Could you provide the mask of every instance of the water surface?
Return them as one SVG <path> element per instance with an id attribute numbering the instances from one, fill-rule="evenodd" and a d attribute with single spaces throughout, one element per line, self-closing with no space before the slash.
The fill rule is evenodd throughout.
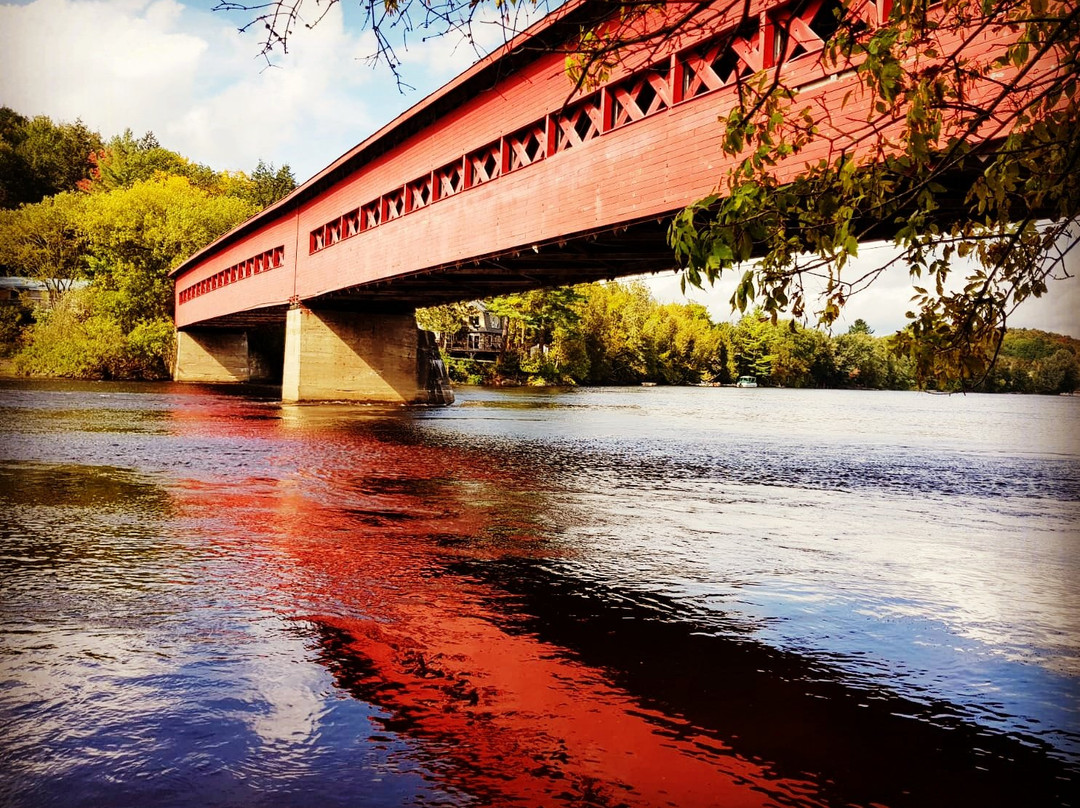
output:
<path id="1" fill-rule="evenodd" d="M 1080 568 L 1080 399 L 827 391 L 642 388 L 554 391 L 459 390 L 459 404 L 439 411 L 280 404 L 274 393 L 178 386 L 6 382 L 0 390 L 0 802 L 6 805 L 837 806 L 1072 805 L 1080 766 L 1080 604 L 1074 590 Z"/>

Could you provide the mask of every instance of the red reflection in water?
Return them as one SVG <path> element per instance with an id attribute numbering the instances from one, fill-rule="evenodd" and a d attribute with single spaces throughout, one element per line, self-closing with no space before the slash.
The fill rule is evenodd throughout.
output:
<path id="1" fill-rule="evenodd" d="M 493 805 L 764 806 L 787 800 L 817 805 L 811 783 L 778 779 L 763 766 L 737 756 L 721 742 L 677 718 L 644 708 L 600 671 L 576 661 L 568 651 L 513 628 L 513 614 L 497 610 L 507 599 L 489 586 L 445 569 L 456 554 L 483 558 L 548 552 L 530 540 L 528 519 L 545 507 L 535 494 L 523 503 L 512 492 L 530 490 L 463 453 L 385 442 L 356 430 L 332 436 L 321 433 L 283 444 L 295 455 L 297 472 L 279 481 L 234 479 L 228 486 L 192 484 L 185 489 L 188 513 L 214 512 L 229 522 L 220 534 L 232 545 L 224 553 L 269 552 L 273 581 L 252 581 L 252 588 L 291 587 L 288 598 L 299 605 L 291 616 L 316 625 L 324 658 L 342 686 L 389 712 L 385 727 L 420 741 L 435 776 L 447 787 Z"/>

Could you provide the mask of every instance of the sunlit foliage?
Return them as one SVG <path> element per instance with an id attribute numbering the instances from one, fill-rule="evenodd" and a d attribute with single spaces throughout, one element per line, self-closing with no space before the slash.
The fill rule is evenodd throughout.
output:
<path id="1" fill-rule="evenodd" d="M 167 273 L 183 259 L 293 189 L 296 185 L 288 165 L 278 169 L 261 161 L 250 177 L 243 172 L 217 172 L 162 147 L 151 132 L 138 139 L 129 130 L 105 143 L 94 132 L 83 138 L 81 125 L 54 125 L 46 119 L 28 120 L 5 108 L 0 111 L 0 133 L 7 144 L 11 132 L 24 132 L 22 146 L 34 138 L 77 144 L 72 147 L 81 157 L 67 159 L 62 148 L 53 163 L 80 163 L 85 170 L 57 173 L 60 191 L 0 212 L 0 267 L 7 273 L 42 281 L 49 290 L 51 306 L 28 310 L 24 305 L 6 310 L 1 332 L 4 353 L 18 352 L 15 366 L 24 373 L 89 378 L 161 378 L 168 375 L 173 353 L 173 284 Z M 22 186 L 6 185 L 7 174 L 0 176 L 0 199 L 17 198 Z M 0 164 L 6 157 L 0 142 Z M 77 280 L 86 288 L 71 289 Z"/>

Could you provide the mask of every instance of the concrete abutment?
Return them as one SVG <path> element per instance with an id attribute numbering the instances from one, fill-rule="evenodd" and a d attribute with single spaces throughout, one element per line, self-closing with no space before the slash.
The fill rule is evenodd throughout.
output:
<path id="1" fill-rule="evenodd" d="M 247 382 L 253 380 L 249 360 L 248 336 L 246 331 L 202 330 L 178 330 L 176 337 L 176 357 L 174 377 L 177 381 L 211 383 Z"/>

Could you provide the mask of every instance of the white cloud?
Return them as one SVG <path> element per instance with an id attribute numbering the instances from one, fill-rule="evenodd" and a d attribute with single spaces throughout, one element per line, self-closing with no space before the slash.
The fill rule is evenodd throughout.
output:
<path id="1" fill-rule="evenodd" d="M 175 0 L 122 0 L 113 3 L 90 0 L 37 0 L 25 5 L 0 5 L 0 102 L 26 115 L 46 114 L 59 121 L 78 118 L 107 137 L 129 127 L 138 134 L 151 129 L 165 145 L 193 159 L 220 168 L 251 169 L 260 158 L 280 164 L 289 162 L 300 180 L 323 167 L 382 123 L 384 114 L 371 99 L 374 76 L 358 59 L 370 51 L 370 42 L 345 30 L 339 10 L 332 10 L 318 26 L 296 37 L 288 55 L 277 58 L 280 67 L 266 68 L 258 58 L 259 45 L 255 36 L 240 36 L 227 18 L 183 6 Z"/>

